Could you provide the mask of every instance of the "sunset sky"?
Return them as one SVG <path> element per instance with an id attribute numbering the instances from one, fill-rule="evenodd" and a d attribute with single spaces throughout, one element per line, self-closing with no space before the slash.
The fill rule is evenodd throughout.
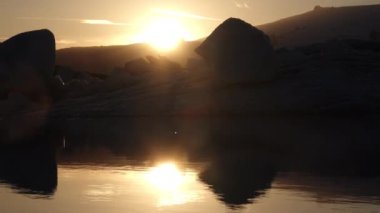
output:
<path id="1" fill-rule="evenodd" d="M 106 45 L 127 44 L 146 41 L 159 32 L 163 25 L 170 25 L 169 29 L 163 29 L 187 40 L 192 40 L 206 36 L 219 24 L 228 17 L 238 17 L 254 25 L 259 25 L 311 10 L 316 5 L 327 6 L 338 6 L 372 4 L 380 4 L 380 0 L 257 0 L 148 0 L 131 1 L 123 0 L 67 0 L 63 1 L 53 0 L 0 0 L 0 42 L 20 32 L 44 28 L 48 28 L 55 34 L 58 48 L 74 46 L 91 46 Z M 168 37 L 164 33 L 161 37 Z M 172 33 L 173 28 L 177 29 Z"/>

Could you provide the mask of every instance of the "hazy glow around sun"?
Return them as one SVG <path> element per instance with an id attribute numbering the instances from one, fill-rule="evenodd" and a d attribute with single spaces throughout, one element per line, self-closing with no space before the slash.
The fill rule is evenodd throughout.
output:
<path id="1" fill-rule="evenodd" d="M 174 163 L 164 163 L 153 168 L 150 172 L 150 180 L 153 185 L 161 189 L 168 190 L 176 189 L 179 185 L 181 185 L 184 180 L 184 178 L 183 174 L 182 174 Z"/>
<path id="2" fill-rule="evenodd" d="M 175 163 L 171 162 L 165 162 L 167 163 L 162 163 L 152 168 L 146 175 L 146 179 L 150 186 L 151 192 L 155 194 L 158 198 L 158 206 L 170 206 L 182 204 L 190 202 L 199 199 L 200 195 L 193 191 L 192 188 L 196 182 L 198 176 L 194 173 L 186 172 L 180 170 Z"/>
<path id="3" fill-rule="evenodd" d="M 152 21 L 146 28 L 138 40 L 145 43 L 149 44 L 160 51 L 169 51 L 175 49 L 181 41 L 188 40 L 189 34 L 182 24 L 178 20 L 174 19 L 158 19 Z"/>

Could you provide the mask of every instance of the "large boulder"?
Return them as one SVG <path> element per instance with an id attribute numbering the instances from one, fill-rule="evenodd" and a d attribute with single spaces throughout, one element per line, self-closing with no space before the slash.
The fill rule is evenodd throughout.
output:
<path id="1" fill-rule="evenodd" d="M 267 35 L 262 32 L 251 25 L 239 19 L 233 18 L 229 18 L 216 28 L 212 33 L 195 51 L 207 61 L 220 79 L 220 80 L 232 82 L 250 81 L 257 82 L 268 81 L 273 79 L 275 75 L 276 67 L 274 50 Z"/>
<path id="2" fill-rule="evenodd" d="M 55 62 L 55 42 L 54 35 L 48 30 L 38 30 L 19 34 L 7 40 L 0 44 L 0 73 L 1 95 L 6 96 L 10 93 L 20 93 L 32 100 L 37 101 L 45 101 L 51 99 L 51 91 L 49 89 L 54 72 Z"/>

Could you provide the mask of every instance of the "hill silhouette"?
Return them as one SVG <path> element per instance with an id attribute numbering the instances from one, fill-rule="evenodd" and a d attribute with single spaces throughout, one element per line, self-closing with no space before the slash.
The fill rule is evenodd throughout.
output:
<path id="1" fill-rule="evenodd" d="M 373 40 L 380 40 L 380 5 L 370 5 L 368 6 L 357 6 L 330 8 L 325 8 L 317 6 L 311 11 L 298 15 L 279 20 L 272 23 L 256 26 L 263 32 L 270 37 L 275 48 L 305 46 L 316 43 L 323 42 L 333 39 L 350 39 Z M 155 56 L 164 55 L 181 64 L 184 66 L 189 58 L 197 57 L 194 51 L 201 43 L 204 39 L 190 42 L 185 42 L 175 51 L 167 53 L 161 53 L 146 44 L 137 44 L 113 46 L 83 47 L 76 47 L 57 50 L 56 59 L 57 65 L 69 67 L 75 70 L 96 73 L 108 74 L 116 67 L 122 67 L 126 62 L 149 55 Z"/>
<path id="2" fill-rule="evenodd" d="M 164 55 L 184 65 L 189 57 L 197 57 L 193 51 L 200 43 L 200 41 L 193 41 L 191 42 L 185 42 L 181 44 L 175 52 L 161 53 L 156 50 L 147 44 L 137 44 L 113 46 L 85 47 L 76 47 L 57 50 L 56 59 L 56 65 L 66 66 L 76 70 L 94 73 L 108 74 L 116 67 L 123 67 L 125 63 L 143 57 L 150 55 L 153 56 Z"/>
<path id="3" fill-rule="evenodd" d="M 377 36 L 370 35 L 380 31 L 380 5 L 370 5 L 368 6 L 356 6 L 332 8 L 325 8 L 317 6 L 311 11 L 298 15 L 286 18 L 275 22 L 257 26 L 260 29 L 270 36 L 273 42 L 276 47 L 285 47 L 304 46 L 337 38 L 342 39 L 360 39 L 365 40 L 372 39 Z"/>
<path id="4" fill-rule="evenodd" d="M 105 73 L 112 70 L 116 66 L 122 65 L 126 61 L 141 57 L 145 55 L 154 53 L 154 50 L 147 45 L 143 44 L 132 44 L 134 45 L 118 46 L 110 46 L 88 47 L 76 47 L 58 50 L 57 53 L 57 65 L 62 65 L 70 67 L 74 69 L 83 71 L 88 72 L 101 73 Z"/>

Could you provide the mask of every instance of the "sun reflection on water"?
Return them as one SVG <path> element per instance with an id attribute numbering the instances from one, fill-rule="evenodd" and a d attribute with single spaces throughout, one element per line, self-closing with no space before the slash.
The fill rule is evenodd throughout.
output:
<path id="1" fill-rule="evenodd" d="M 194 172 L 182 171 L 175 163 L 171 162 L 165 162 L 153 167 L 148 171 L 146 175 L 146 179 L 152 192 L 158 197 L 158 206 L 168 206 L 184 204 L 193 201 L 198 200 L 200 196 L 192 190 L 190 190 L 192 184 L 193 184 L 197 181 L 197 177 Z"/>

